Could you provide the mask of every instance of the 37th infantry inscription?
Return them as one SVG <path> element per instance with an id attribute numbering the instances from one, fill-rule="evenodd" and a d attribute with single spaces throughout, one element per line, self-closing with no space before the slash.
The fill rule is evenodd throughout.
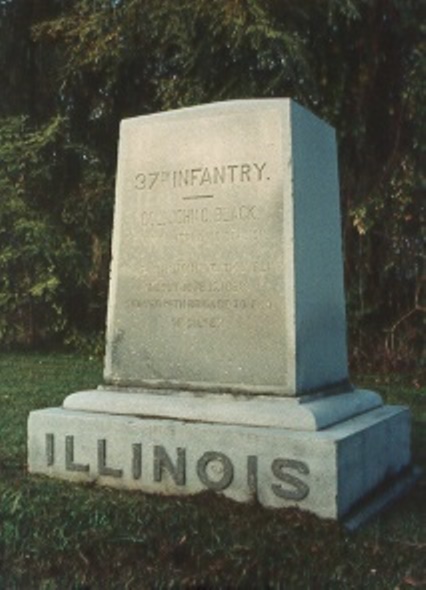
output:
<path id="1" fill-rule="evenodd" d="M 166 170 L 146 172 L 138 172 L 135 176 L 135 189 L 140 190 L 154 190 L 162 184 L 169 188 L 196 187 L 203 187 L 209 185 L 220 185 L 251 182 L 259 182 L 270 179 L 266 174 L 266 162 L 254 162 L 250 163 L 233 164 L 231 163 L 219 165 L 194 167 L 170 171 Z M 200 198 L 204 197 L 208 198 L 212 195 L 196 195 L 192 198 Z"/>

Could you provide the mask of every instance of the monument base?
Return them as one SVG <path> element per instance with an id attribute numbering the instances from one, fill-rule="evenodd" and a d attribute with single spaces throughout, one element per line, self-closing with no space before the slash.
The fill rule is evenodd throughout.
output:
<path id="1" fill-rule="evenodd" d="M 149 389 L 106 387 L 102 386 L 98 389 L 74 393 L 65 398 L 63 406 L 67 409 L 123 415 L 150 416 L 161 418 L 211 423 L 274 427 L 299 430 L 321 430 L 339 422 L 382 406 L 383 402 L 379 394 L 368 390 L 353 390 L 341 392 L 317 392 L 302 396 L 252 395 L 187 391 L 178 391 L 163 389 Z"/>
<path id="2" fill-rule="evenodd" d="M 32 411 L 29 418 L 29 471 L 78 482 L 95 482 L 102 485 L 154 493 L 175 495 L 194 494 L 210 489 L 238 501 L 256 500 L 265 506 L 277 508 L 296 506 L 325 518 L 342 519 L 377 490 L 386 490 L 387 483 L 400 494 L 407 486 L 410 478 L 403 478 L 410 466 L 410 417 L 407 408 L 395 406 L 380 406 L 321 430 L 297 430 L 274 426 L 212 423 L 153 417 L 144 417 L 60 408 Z M 384 507 L 375 498 L 377 510 Z M 387 490 L 387 497 L 396 496 Z"/>

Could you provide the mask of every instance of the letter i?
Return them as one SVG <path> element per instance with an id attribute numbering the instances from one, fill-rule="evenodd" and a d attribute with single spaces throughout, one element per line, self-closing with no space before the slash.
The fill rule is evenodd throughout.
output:
<path id="1" fill-rule="evenodd" d="M 258 491 L 258 460 L 257 456 L 247 456 L 247 481 L 250 494 L 256 498 Z"/>
<path id="2" fill-rule="evenodd" d="M 133 479 L 140 479 L 142 474 L 142 444 L 138 443 L 132 444 L 132 473 Z"/>
<path id="3" fill-rule="evenodd" d="M 50 466 L 54 465 L 55 453 L 55 443 L 54 434 L 50 433 L 46 433 L 46 439 L 45 437 L 46 447 L 46 460 L 47 466 Z"/>

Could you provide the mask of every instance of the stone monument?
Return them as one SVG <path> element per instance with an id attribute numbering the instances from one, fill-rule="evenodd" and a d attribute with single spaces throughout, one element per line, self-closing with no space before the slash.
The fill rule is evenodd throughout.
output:
<path id="1" fill-rule="evenodd" d="M 104 379 L 98 390 L 75 393 L 66 398 L 62 407 L 33 411 L 29 419 L 29 471 L 77 481 L 165 494 L 191 494 L 211 489 L 241 502 L 255 498 L 269 507 L 297 506 L 327 518 L 339 519 L 351 514 L 369 514 L 400 492 L 414 479 L 410 465 L 410 418 L 407 408 L 384 406 L 378 393 L 352 388 L 348 377 L 337 161 L 334 133 L 330 127 L 288 98 L 225 102 L 123 120 L 120 133 Z"/>

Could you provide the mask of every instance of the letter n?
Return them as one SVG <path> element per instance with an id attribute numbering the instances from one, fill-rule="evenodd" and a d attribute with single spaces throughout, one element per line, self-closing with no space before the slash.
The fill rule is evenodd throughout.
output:
<path id="1" fill-rule="evenodd" d="M 154 482 L 161 482 L 163 477 L 163 472 L 166 471 L 169 473 L 176 485 L 180 486 L 184 486 L 186 482 L 186 452 L 184 448 L 177 448 L 177 461 L 175 466 L 163 446 L 154 446 Z"/>

